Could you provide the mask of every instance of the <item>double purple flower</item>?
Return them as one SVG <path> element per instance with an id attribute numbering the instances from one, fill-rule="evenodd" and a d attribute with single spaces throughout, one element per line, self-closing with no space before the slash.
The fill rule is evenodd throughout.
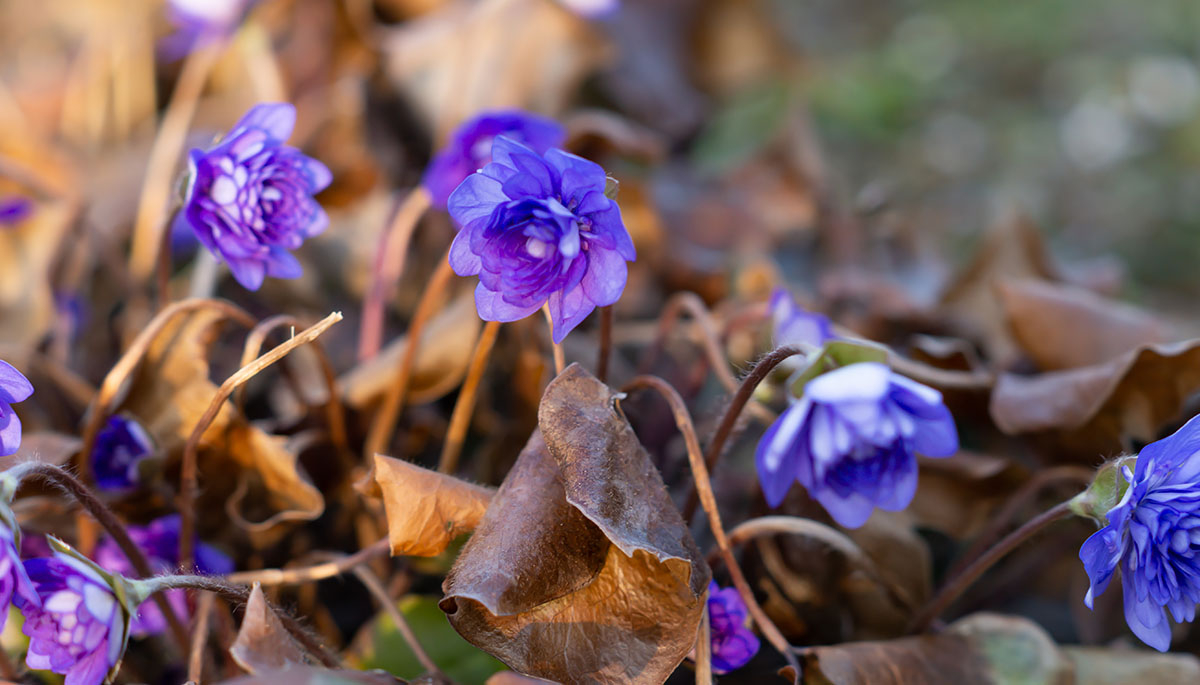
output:
<path id="1" fill-rule="evenodd" d="M 1162 652 L 1170 647 L 1171 633 L 1166 611 L 1178 622 L 1192 622 L 1200 597 L 1200 417 L 1192 419 L 1173 435 L 1144 447 L 1138 456 L 1134 470 L 1122 467 L 1128 486 L 1119 502 L 1106 513 L 1107 524 L 1084 543 L 1079 554 L 1090 580 L 1090 586 L 1084 601 L 1091 609 L 1095 597 L 1105 591 L 1116 570 L 1120 568 L 1126 621 L 1132 631 L 1147 644 Z"/>
<path id="2" fill-rule="evenodd" d="M 296 113 L 292 104 L 275 103 L 255 105 L 235 126 L 224 139 L 208 150 L 193 149 L 190 154 L 186 200 L 176 220 L 187 224 L 210 252 L 229 265 L 236 279 L 247 289 L 257 290 L 267 275 L 279 278 L 297 278 L 303 273 L 300 264 L 288 251 L 300 247 L 303 241 L 324 231 L 329 218 L 312 196 L 329 185 L 332 177 L 325 165 L 284 144 L 294 128 Z"/>
<path id="3" fill-rule="evenodd" d="M 63 552 L 56 552 L 54 556 L 29 560 L 24 565 L 37 597 L 31 598 L 19 593 L 13 599 L 25 618 L 22 630 L 30 639 L 26 662 L 29 667 L 66 675 L 65 685 L 99 685 L 119 666 L 128 638 L 129 614 L 115 594 L 109 580 L 83 562 Z"/>
<path id="4" fill-rule="evenodd" d="M 0 361 L 0 456 L 14 454 L 20 446 L 21 438 L 21 423 L 19 418 L 9 405 L 26 400 L 34 392 L 31 384 L 20 372 L 7 362 Z"/>
<path id="5" fill-rule="evenodd" d="M 713 670 L 720 675 L 743 667 L 760 649 L 760 641 L 747 626 L 748 610 L 735 588 L 720 589 L 716 582 L 712 580 L 709 587 L 709 596 L 707 602 L 711 632 L 710 636 Z"/>
<path id="6" fill-rule="evenodd" d="M 760 482 L 769 505 L 779 507 L 793 482 L 797 481 L 843 526 L 854 528 L 866 522 L 875 507 L 892 511 L 903 510 L 914 496 L 917 483 L 916 452 L 932 457 L 950 456 L 959 448 L 955 424 L 938 391 L 894 373 L 884 364 L 860 361 L 820 375 L 807 383 L 802 397 L 790 406 L 770 427 L 758 445 L 756 459 Z"/>
<path id="7" fill-rule="evenodd" d="M 487 321 L 512 321 L 523 319 L 547 303 L 553 322 L 553 339 L 557 344 L 596 307 L 614 304 L 622 293 L 627 277 L 627 262 L 637 257 L 616 203 L 605 194 L 607 177 L 603 169 L 594 163 L 555 148 L 542 155 L 502 135 L 492 143 L 492 162 L 465 180 L 449 198 L 448 211 L 461 228 L 450 251 L 450 263 L 456 273 L 481 277 L 475 293 L 478 314 Z"/>
<path id="8" fill-rule="evenodd" d="M 421 183 L 430 194 L 432 206 L 445 210 L 450 195 L 466 178 L 492 161 L 492 146 L 496 136 L 503 135 L 541 154 L 552 148 L 561 146 L 567 136 L 565 130 L 557 121 L 519 110 L 495 110 L 482 113 L 464 122 L 455 130 L 446 146 L 430 161 Z"/>
<path id="9" fill-rule="evenodd" d="M 174 570 L 178 564 L 178 551 L 180 535 L 180 517 L 176 514 L 159 518 L 144 526 L 129 526 L 128 530 L 131 538 L 144 552 L 153 570 L 158 573 L 167 573 Z M 93 556 L 96 563 L 110 573 L 128 576 L 136 574 L 133 565 L 111 538 L 106 538 L 96 547 Z M 137 615 L 132 619 L 131 634 L 138 637 L 163 632 L 167 626 L 166 619 L 153 601 L 145 601 L 137 609 Z M 200 543 L 195 546 L 196 571 L 203 574 L 226 574 L 235 570 L 231 559 L 210 545 Z M 186 592 L 180 588 L 163 591 L 176 616 L 187 617 L 190 611 Z"/>

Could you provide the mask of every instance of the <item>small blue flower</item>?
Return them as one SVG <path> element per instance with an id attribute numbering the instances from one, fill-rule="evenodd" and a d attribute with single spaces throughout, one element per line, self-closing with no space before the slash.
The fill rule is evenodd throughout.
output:
<path id="1" fill-rule="evenodd" d="M 267 274 L 277 278 L 296 278 L 302 274 L 300 263 L 288 252 L 299 247 L 305 239 L 323 232 L 329 219 L 312 196 L 329 185 L 332 177 L 325 165 L 284 144 L 295 126 L 296 110 L 290 103 L 271 103 L 254 106 L 221 141 L 209 150 L 192 149 L 189 160 L 189 171 L 185 202 L 175 221 L 188 224 L 204 246 L 218 258 L 228 263 L 236 279 L 247 289 L 258 290 Z"/>
<path id="2" fill-rule="evenodd" d="M 176 59 L 199 47 L 225 36 L 234 31 L 257 0 L 168 0 L 166 5 L 168 21 L 175 27 L 176 31 L 164 39 L 159 48 L 167 59 Z"/>
<path id="3" fill-rule="evenodd" d="M 892 511 L 904 510 L 913 497 L 917 483 L 916 451 L 931 457 L 950 456 L 959 448 L 954 421 L 939 392 L 892 372 L 885 364 L 860 361 L 820 375 L 807 383 L 802 397 L 781 414 L 760 440 L 756 455 L 759 478 L 767 501 L 773 508 L 780 505 L 793 482 L 798 481 L 843 527 L 861 527 L 876 507 Z"/>
<path id="4" fill-rule="evenodd" d="M 742 667 L 752 659 L 760 648 L 760 641 L 747 626 L 748 610 L 735 588 L 720 589 L 715 581 L 710 581 L 707 605 L 711 630 L 710 636 L 713 671 L 719 674 L 727 673 Z"/>
<path id="5" fill-rule="evenodd" d="M 450 196 L 448 209 L 460 229 L 452 244 L 449 261 L 456 274 L 480 276 L 474 299 L 481 319 L 492 321 L 514 321 L 526 317 L 548 303 L 553 324 L 553 339 L 557 344 L 596 307 L 614 304 L 622 294 L 627 278 L 626 262 L 636 259 L 633 243 L 622 221 L 617 203 L 605 195 L 607 177 L 603 169 L 594 163 L 555 148 L 542 155 L 502 135 L 493 141 L 492 162 L 466 179 Z"/>
<path id="6" fill-rule="evenodd" d="M 466 178 L 492 161 L 492 144 L 497 136 L 503 135 L 530 148 L 540 155 L 550 149 L 561 146 L 566 137 L 566 130 L 557 121 L 519 110 L 495 110 L 484 112 L 464 122 L 455 130 L 446 146 L 430 161 L 421 183 L 430 194 L 432 206 L 445 210 L 450 195 Z"/>
<path id="7" fill-rule="evenodd" d="M 33 211 L 34 206 L 32 201 L 26 197 L 20 195 L 0 198 L 0 227 L 13 227 L 18 225 L 26 219 Z"/>
<path id="8" fill-rule="evenodd" d="M 26 400 L 33 392 L 33 388 L 29 381 L 16 369 L 7 362 L 0 361 L 0 456 L 11 455 L 18 450 L 21 440 L 21 423 L 19 418 L 9 405 Z"/>
<path id="9" fill-rule="evenodd" d="M 1105 591 L 1115 571 L 1120 567 L 1126 621 L 1132 631 L 1147 644 L 1162 652 L 1170 647 L 1171 631 L 1165 608 L 1177 622 L 1192 622 L 1200 599 L 1200 417 L 1195 417 L 1171 436 L 1145 446 L 1137 457 L 1135 469 L 1123 468 L 1124 477 L 1129 484 L 1122 498 L 1106 515 L 1108 523 L 1084 542 L 1079 554 L 1090 580 L 1090 586 L 1084 601 L 1091 609 L 1095 597 Z"/>
<path id="10" fill-rule="evenodd" d="M 773 325 L 775 346 L 791 344 L 804 344 L 818 348 L 834 337 L 830 320 L 823 315 L 806 311 L 798 305 L 788 291 L 782 288 L 776 288 L 771 295 L 768 306 Z"/>
<path id="11" fill-rule="evenodd" d="M 134 487 L 139 483 L 138 463 L 154 452 L 154 445 L 150 436 L 136 420 L 119 415 L 112 415 L 108 420 L 105 426 L 97 435 L 92 454 L 92 468 L 96 483 L 100 488 L 108 490 L 122 490 Z"/>

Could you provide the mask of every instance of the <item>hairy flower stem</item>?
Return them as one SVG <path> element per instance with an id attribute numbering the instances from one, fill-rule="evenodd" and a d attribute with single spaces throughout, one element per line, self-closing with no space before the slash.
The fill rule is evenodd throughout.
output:
<path id="1" fill-rule="evenodd" d="M 772 370 L 786 359 L 799 354 L 807 354 L 806 347 L 798 345 L 785 345 L 777 348 L 758 360 L 754 367 L 742 382 L 726 410 L 705 454 L 705 466 L 710 471 L 714 469 L 725 445 L 731 435 L 742 410 L 750 400 L 755 389 Z M 695 512 L 698 501 L 694 485 L 688 495 L 683 513 L 685 521 L 690 521 Z"/>
<path id="2" fill-rule="evenodd" d="M 136 581 L 142 584 L 146 591 L 161 597 L 160 591 L 171 589 L 190 589 L 211 592 L 237 605 L 245 605 L 249 600 L 252 590 L 243 586 L 231 584 L 216 577 L 195 575 L 163 575 Z M 340 668 L 341 664 L 336 656 L 332 655 L 314 634 L 289 613 L 271 605 L 271 608 L 291 635 L 327 668 Z"/>
<path id="3" fill-rule="evenodd" d="M 551 343 L 556 376 L 562 373 L 565 367 L 565 359 L 562 347 L 559 343 L 554 342 L 553 337 L 554 329 L 552 316 L 548 304 L 542 306 L 542 308 L 551 338 Z"/>
<path id="4" fill-rule="evenodd" d="M 475 350 L 452 413 L 449 426 L 440 457 L 438 469 L 439 473 L 452 474 L 456 470 L 483 373 L 486 367 L 500 327 L 500 322 L 489 321 L 485 325 L 476 344 Z"/>
<path id="5" fill-rule="evenodd" d="M 0 496 L 10 501 L 24 480 L 31 477 L 40 478 L 66 491 L 102 525 L 131 563 L 138 574 L 145 579 L 155 574 L 143 550 L 133 541 L 124 525 L 101 500 L 94 495 L 87 486 L 67 471 L 57 466 L 41 462 L 22 462 L 0 473 Z M 173 638 L 181 650 L 187 651 L 188 637 L 186 628 L 165 598 L 160 595 L 153 599 L 165 618 Z"/>
<path id="6" fill-rule="evenodd" d="M 1050 524 L 1071 515 L 1068 502 L 1063 502 L 1038 515 L 1004 538 L 963 570 L 960 574 L 948 581 L 910 622 L 908 632 L 917 633 L 925 631 L 947 607 L 975 582 L 984 572 L 1022 543 L 1031 538 Z"/>

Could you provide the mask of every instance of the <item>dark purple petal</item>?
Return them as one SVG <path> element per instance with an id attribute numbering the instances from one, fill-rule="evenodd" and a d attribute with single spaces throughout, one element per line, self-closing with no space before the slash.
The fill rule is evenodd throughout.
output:
<path id="1" fill-rule="evenodd" d="M 97 484 L 101 489 L 118 490 L 130 488 L 138 484 L 138 463 L 153 452 L 154 447 L 150 436 L 136 420 L 118 414 L 110 417 L 101 431 L 97 434 L 92 452 L 92 469 Z"/>

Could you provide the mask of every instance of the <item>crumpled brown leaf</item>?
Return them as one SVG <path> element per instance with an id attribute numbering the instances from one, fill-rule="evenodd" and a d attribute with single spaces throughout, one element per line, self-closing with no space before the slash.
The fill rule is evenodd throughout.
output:
<path id="1" fill-rule="evenodd" d="M 376 454 L 373 474 L 382 492 L 387 520 L 392 555 L 434 556 L 441 554 L 458 535 L 475 529 L 483 517 L 494 493 L 493 489 L 472 484 L 452 476 L 425 469 L 405 461 Z"/>
<path id="2" fill-rule="evenodd" d="M 519 672 L 564 683 L 662 683 L 693 646 L 710 573 L 648 456 L 614 402 L 614 392 L 574 363 L 547 387 L 539 412 L 539 425 L 489 507 L 481 525 L 465 547 L 443 585 L 445 596 L 440 605 L 457 631 Z"/>
<path id="3" fill-rule="evenodd" d="M 180 314 L 167 324 L 151 344 L 133 376 L 124 398 L 116 409 L 136 417 L 173 464 L 180 459 L 187 439 L 217 392 L 217 386 L 210 380 L 207 353 L 209 339 L 222 314 L 214 309 L 202 308 Z M 296 457 L 285 448 L 285 437 L 269 435 L 252 424 L 227 400 L 202 437 L 197 451 L 205 497 L 225 499 L 239 487 L 239 481 L 244 479 L 252 494 L 241 501 L 253 504 L 253 511 L 241 513 L 240 519 L 261 520 L 286 511 L 288 519 L 312 520 L 319 516 L 325 507 L 323 497 L 302 472 Z M 239 468 L 230 468 L 231 462 Z"/>
<path id="4" fill-rule="evenodd" d="M 1020 346 L 1042 370 L 1050 371 L 1099 364 L 1141 345 L 1166 342 L 1167 334 L 1164 326 L 1150 314 L 1127 304 L 1107 300 L 1081 288 L 1031 280 L 1005 280 L 997 283 L 996 289 L 1013 335 Z"/>
<path id="5" fill-rule="evenodd" d="M 230 655 L 248 673 L 259 674 L 305 664 L 304 652 L 288 633 L 278 617 L 268 604 L 259 583 L 255 583 L 247 603 L 243 620 L 235 641 L 229 648 Z"/>
<path id="6" fill-rule="evenodd" d="M 428 321 L 422 333 L 420 346 L 413 361 L 407 396 L 409 403 L 419 404 L 436 400 L 458 386 L 466 372 L 482 324 L 475 310 L 473 294 L 469 292 L 456 299 Z M 403 336 L 390 343 L 378 355 L 342 376 L 339 381 L 346 404 L 358 410 L 382 399 L 388 387 L 395 382 L 400 360 L 408 344 L 408 336 Z"/>
<path id="7" fill-rule="evenodd" d="M 1130 437 L 1143 441 L 1154 440 L 1163 424 L 1178 417 L 1185 399 L 1200 388 L 1200 339 L 1169 344 L 1142 346 L 1102 364 L 1029 376 L 999 374 L 990 402 L 990 413 L 997 427 L 1009 434 L 1036 434 L 1050 439 L 1059 455 L 1091 460 L 1121 451 Z"/>

